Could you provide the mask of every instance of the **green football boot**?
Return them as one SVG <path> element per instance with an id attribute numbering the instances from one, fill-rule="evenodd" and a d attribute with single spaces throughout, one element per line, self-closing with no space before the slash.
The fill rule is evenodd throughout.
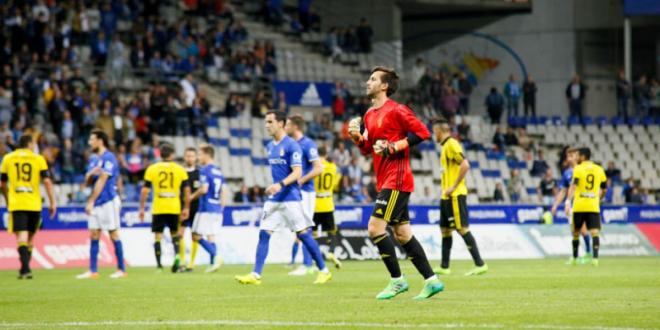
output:
<path id="1" fill-rule="evenodd" d="M 440 280 L 436 278 L 436 279 L 426 282 L 422 290 L 418 295 L 413 298 L 415 300 L 423 300 L 427 299 L 444 290 L 444 285 Z"/>
<path id="2" fill-rule="evenodd" d="M 451 270 L 448 268 L 447 268 L 438 267 L 433 269 L 434 273 L 438 275 L 449 275 L 451 274 Z"/>
<path id="3" fill-rule="evenodd" d="M 465 274 L 465 276 L 470 276 L 481 275 L 487 272 L 489 268 L 488 268 L 487 264 L 484 264 L 484 265 L 477 267 L 476 267 Z"/>
<path id="4" fill-rule="evenodd" d="M 403 276 L 399 279 L 391 279 L 387 287 L 376 296 L 376 299 L 381 300 L 385 300 L 394 298 L 397 295 L 408 291 L 409 287 L 407 280 Z"/>

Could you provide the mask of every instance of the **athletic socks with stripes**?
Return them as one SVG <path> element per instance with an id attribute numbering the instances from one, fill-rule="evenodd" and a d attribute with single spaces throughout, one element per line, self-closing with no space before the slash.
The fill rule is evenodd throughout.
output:
<path id="1" fill-rule="evenodd" d="M 399 264 L 396 255 L 395 247 L 393 242 L 387 233 L 371 238 L 372 242 L 376 245 L 379 251 L 381 257 L 392 278 L 401 278 L 401 272 Z"/>
<path id="2" fill-rule="evenodd" d="M 408 256 L 408 257 L 421 275 L 426 279 L 429 279 L 435 277 L 435 273 L 434 273 L 423 248 L 416 238 L 413 236 L 409 241 L 402 245 Z"/>

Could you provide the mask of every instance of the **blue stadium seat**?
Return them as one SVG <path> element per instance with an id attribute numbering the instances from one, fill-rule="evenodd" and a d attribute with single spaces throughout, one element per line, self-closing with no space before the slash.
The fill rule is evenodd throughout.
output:
<path id="1" fill-rule="evenodd" d="M 629 125 L 639 125 L 640 123 L 640 121 L 638 117 L 634 117 L 632 116 L 628 118 L 627 123 Z"/>
<path id="2" fill-rule="evenodd" d="M 612 117 L 611 121 L 610 121 L 612 125 L 617 126 L 624 124 L 624 122 L 623 118 L 616 116 L 614 117 Z"/>
<path id="3" fill-rule="evenodd" d="M 507 122 L 509 126 L 516 127 L 522 127 L 526 126 L 527 122 L 527 118 L 525 117 L 508 117 L 508 121 Z"/>
<path id="4" fill-rule="evenodd" d="M 74 176 L 74 181 L 76 184 L 80 184 L 84 182 L 85 178 L 85 175 L 83 174 L 77 174 L 75 175 Z"/>
<path id="5" fill-rule="evenodd" d="M 576 116 L 569 116 L 568 119 L 568 125 L 571 126 L 576 125 L 580 125 L 581 123 L 578 117 Z"/>
<path id="6" fill-rule="evenodd" d="M 486 155 L 487 159 L 492 160 L 504 159 L 505 158 L 505 154 L 503 152 L 491 150 L 486 151 Z"/>
<path id="7" fill-rule="evenodd" d="M 501 173 L 500 170 L 490 170 L 482 169 L 481 172 L 483 177 L 492 177 L 497 178 L 501 177 Z"/>
<path id="8" fill-rule="evenodd" d="M 583 116 L 582 124 L 585 125 L 592 125 L 594 124 L 594 120 L 593 118 L 589 116 L 585 116 L 584 118 Z"/>
<path id="9" fill-rule="evenodd" d="M 515 117 L 508 117 L 507 120 L 507 124 L 510 126 L 515 126 Z"/>

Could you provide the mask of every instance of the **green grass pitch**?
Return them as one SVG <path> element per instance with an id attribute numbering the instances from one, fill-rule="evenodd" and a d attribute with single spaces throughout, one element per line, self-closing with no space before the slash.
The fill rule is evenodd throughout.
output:
<path id="1" fill-rule="evenodd" d="M 109 280 L 110 269 L 102 269 L 100 279 L 83 281 L 73 279 L 82 269 L 50 270 L 36 270 L 34 280 L 17 280 L 15 271 L 0 271 L 0 328 L 85 328 L 210 328 L 225 327 L 247 329 L 412 328 L 491 329 L 660 329 L 660 257 L 642 258 L 603 258 L 599 267 L 585 266 L 565 266 L 561 259 L 489 261 L 490 273 L 479 277 L 463 277 L 463 273 L 471 267 L 470 263 L 461 260 L 452 264 L 453 275 L 441 277 L 446 285 L 445 291 L 427 301 L 417 302 L 411 299 L 422 287 L 422 280 L 408 261 L 402 261 L 403 270 L 408 276 L 412 290 L 389 301 L 378 301 L 373 298 L 388 281 L 384 266 L 377 261 L 347 262 L 328 285 L 313 285 L 314 276 L 296 277 L 287 276 L 288 269 L 281 265 L 266 265 L 263 284 L 259 286 L 241 286 L 233 280 L 234 275 L 248 272 L 252 266 L 224 266 L 217 274 L 204 274 L 201 266 L 192 274 L 155 273 L 151 268 L 131 268 L 127 279 Z"/>

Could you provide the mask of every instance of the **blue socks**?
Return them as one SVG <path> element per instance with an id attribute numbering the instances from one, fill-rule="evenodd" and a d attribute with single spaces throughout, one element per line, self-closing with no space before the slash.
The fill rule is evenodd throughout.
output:
<path id="1" fill-rule="evenodd" d="M 198 242 L 210 255 L 211 256 L 210 263 L 214 264 L 215 257 L 217 252 L 215 243 L 208 242 L 208 241 L 204 239 L 200 239 Z"/>
<path id="2" fill-rule="evenodd" d="M 114 246 L 115 250 L 115 254 L 117 259 L 117 266 L 119 270 L 124 271 L 125 271 L 125 267 L 123 251 L 123 245 L 120 239 L 115 241 L 113 241 Z"/>
<path id="3" fill-rule="evenodd" d="M 91 240 L 90 249 L 90 270 L 93 274 L 94 273 L 98 272 L 98 262 L 99 244 L 99 240 Z"/>
<path id="4" fill-rule="evenodd" d="M 257 246 L 256 259 L 253 271 L 255 273 L 261 275 L 268 252 L 269 248 L 269 241 L 271 236 L 268 232 L 264 230 L 260 230 L 259 235 L 259 241 Z"/>
<path id="5" fill-rule="evenodd" d="M 590 253 L 591 251 L 591 238 L 589 234 L 585 234 L 587 235 L 583 235 L 583 239 L 585 243 L 585 249 L 586 253 Z"/>
<path id="6" fill-rule="evenodd" d="M 292 248 L 291 259 L 291 264 L 295 264 L 295 260 L 300 246 L 300 244 L 298 241 L 294 241 Z"/>
<path id="7" fill-rule="evenodd" d="M 320 251 L 318 244 L 309 231 L 310 230 L 306 230 L 301 233 L 298 233 L 297 236 L 302 242 L 305 249 L 309 252 L 316 263 L 317 267 L 322 271 L 326 269 L 325 261 Z"/>
<path id="8" fill-rule="evenodd" d="M 303 265 L 307 267 L 311 267 L 312 265 L 312 258 L 310 253 L 308 249 L 304 246 L 303 247 Z M 294 241 L 292 249 L 291 264 L 295 264 L 296 262 L 296 257 L 300 247 L 300 242 L 296 241 Z"/>
<path id="9" fill-rule="evenodd" d="M 303 265 L 307 267 L 312 267 L 312 258 L 308 248 L 305 246 L 303 246 Z"/>

